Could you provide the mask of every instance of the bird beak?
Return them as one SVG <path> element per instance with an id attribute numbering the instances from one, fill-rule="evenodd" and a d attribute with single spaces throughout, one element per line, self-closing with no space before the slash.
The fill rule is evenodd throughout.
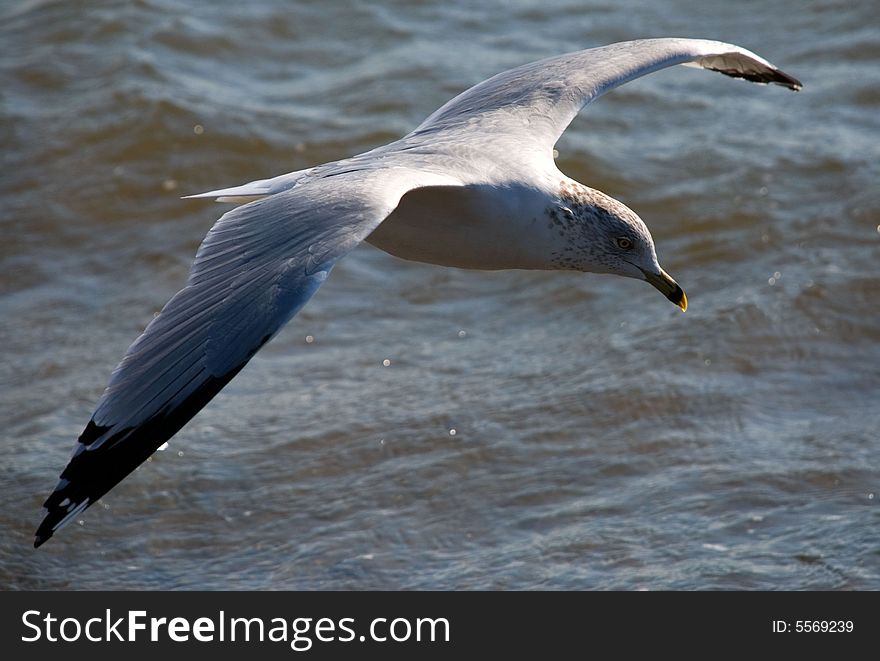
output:
<path id="1" fill-rule="evenodd" d="M 664 271 L 661 268 L 659 274 L 653 273 L 643 270 L 645 280 L 661 292 L 669 300 L 680 307 L 682 311 L 686 311 L 688 304 L 685 293 L 675 280 Z"/>

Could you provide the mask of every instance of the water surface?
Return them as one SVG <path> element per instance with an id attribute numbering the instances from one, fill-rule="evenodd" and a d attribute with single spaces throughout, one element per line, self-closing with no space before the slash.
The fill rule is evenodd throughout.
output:
<path id="1" fill-rule="evenodd" d="M 3 240 L 0 244 L 0 406 L 7 448 L 0 472 L 0 587 L 94 589 L 548 588 L 553 589 L 880 589 L 880 407 L 880 186 L 880 52 L 876 6 L 871 2 L 762 3 L 602 2 L 368 3 L 255 1 L 201 4 L 163 0 L 128 3 L 8 2 L 0 12 Z M 558 146 L 562 171 L 627 202 L 653 229 L 661 261 L 687 291 L 692 307 L 683 315 L 645 283 L 598 276 L 523 272 L 478 273 L 403 262 L 365 245 L 347 257 L 301 314 L 170 445 L 36 553 L 30 546 L 41 508 L 122 351 L 184 281 L 195 249 L 223 207 L 178 196 L 287 172 L 369 149 L 404 134 L 455 93 L 501 70 L 545 56 L 630 38 L 671 35 L 716 38 L 751 47 L 805 82 L 800 95 L 680 67 L 637 80 L 602 99 L 575 121 Z"/>

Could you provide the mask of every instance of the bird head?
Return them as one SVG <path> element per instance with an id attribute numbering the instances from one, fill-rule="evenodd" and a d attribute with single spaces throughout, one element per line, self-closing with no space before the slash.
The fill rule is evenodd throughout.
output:
<path id="1" fill-rule="evenodd" d="M 562 258 L 567 267 L 589 272 L 614 274 L 646 281 L 684 311 L 687 307 L 687 298 L 682 287 L 659 266 L 653 239 L 647 227 L 638 215 L 622 203 L 600 192 L 579 184 L 575 187 L 569 185 L 563 186 L 560 203 L 550 211 L 551 219 L 561 227 L 566 239 L 568 251 Z"/>

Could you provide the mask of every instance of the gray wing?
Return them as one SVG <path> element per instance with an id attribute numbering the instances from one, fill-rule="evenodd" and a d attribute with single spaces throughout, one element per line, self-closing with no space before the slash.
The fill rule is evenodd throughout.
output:
<path id="1" fill-rule="evenodd" d="M 752 52 L 735 45 L 714 41 L 672 38 L 624 42 L 549 58 L 503 72 L 467 90 L 438 109 L 417 128 L 413 135 L 442 133 L 484 135 L 492 141 L 485 146 L 502 150 L 506 153 L 525 153 L 531 149 L 548 155 L 567 126 L 583 107 L 606 92 L 633 79 L 676 64 L 690 64 L 754 82 L 779 84 L 794 90 L 800 89 L 801 83 Z M 517 149 L 512 151 L 506 138 L 515 141 Z"/>
<path id="2" fill-rule="evenodd" d="M 113 373 L 93 415 L 81 436 L 54 492 L 45 501 L 46 514 L 34 538 L 37 547 L 123 479 L 194 416 L 309 299 L 322 284 L 336 261 L 366 237 L 397 205 L 402 195 L 412 188 L 433 184 L 456 185 L 452 180 L 396 168 L 377 172 L 346 172 L 315 181 L 227 212 L 212 228 L 199 249 L 186 286 L 173 297 L 129 349 Z"/>
<path id="3" fill-rule="evenodd" d="M 678 64 L 700 67 L 754 82 L 779 84 L 794 90 L 801 89 L 801 83 L 754 53 L 735 45 L 714 41 L 677 38 L 664 38 L 622 42 L 545 59 L 503 72 L 463 92 L 429 116 L 415 131 L 396 142 L 350 160 L 369 158 L 376 152 L 390 153 L 424 148 L 435 163 L 441 153 L 467 153 L 469 159 L 511 165 L 518 159 L 531 169 L 537 157 L 551 163 L 553 147 L 568 125 L 583 107 L 606 92 L 635 78 Z M 211 191 L 188 197 L 215 198 L 219 201 L 240 202 L 274 194 L 293 187 L 320 168 L 313 168 L 239 186 Z"/>

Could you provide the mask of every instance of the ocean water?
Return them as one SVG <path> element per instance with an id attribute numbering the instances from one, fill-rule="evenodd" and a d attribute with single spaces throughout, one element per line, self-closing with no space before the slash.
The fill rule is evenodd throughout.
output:
<path id="1" fill-rule="evenodd" d="M 880 589 L 880 46 L 875 2 L 569 2 L 211 2 L 144 0 L 126 2 L 5 1 L 0 9 L 0 129 L 2 133 L 0 277 L 0 405 L 6 449 L 0 467 L 0 589 Z M 651 226 L 662 263 L 687 291 L 691 307 L 684 315 L 645 283 L 576 273 L 474 272 L 403 262 L 365 245 L 344 259 L 309 305 L 163 450 L 38 551 L 31 547 L 41 508 L 122 352 L 185 279 L 196 247 L 225 206 L 178 197 L 291 171 L 360 152 L 397 138 L 455 94 L 503 69 L 546 56 L 630 38 L 684 36 L 728 40 L 754 50 L 804 82 L 799 94 L 680 67 L 639 79 L 600 99 L 574 122 L 558 145 L 561 170 L 628 203 Z"/>

